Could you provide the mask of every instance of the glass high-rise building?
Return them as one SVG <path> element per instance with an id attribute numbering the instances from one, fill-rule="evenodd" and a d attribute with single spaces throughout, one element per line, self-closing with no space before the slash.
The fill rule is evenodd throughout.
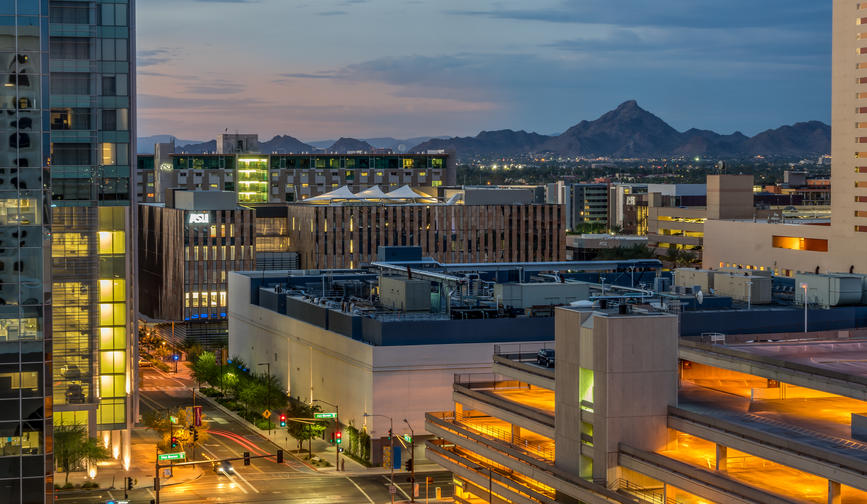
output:
<path id="1" fill-rule="evenodd" d="M 130 166 L 135 166 L 133 146 L 135 137 L 134 0 L 0 0 L 0 503 L 51 502 L 54 483 L 53 430 L 58 425 L 84 424 L 122 463 L 129 463 L 129 428 L 136 415 L 134 360 L 135 348 L 133 278 Z"/>

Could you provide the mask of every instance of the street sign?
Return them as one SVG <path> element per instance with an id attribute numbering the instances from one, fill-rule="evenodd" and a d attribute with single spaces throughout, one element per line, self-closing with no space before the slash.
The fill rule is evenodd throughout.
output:
<path id="1" fill-rule="evenodd" d="M 158 455 L 158 461 L 162 461 L 181 460 L 185 459 L 185 452 L 176 452 L 172 453 L 166 453 Z"/>
<path id="2" fill-rule="evenodd" d="M 389 488 L 389 493 L 392 494 L 396 494 L 397 492 L 396 486 L 392 485 L 390 485 Z"/>
<path id="3" fill-rule="evenodd" d="M 332 412 L 324 412 L 320 413 L 314 413 L 314 418 L 319 419 L 332 419 L 336 418 L 336 413 Z"/>
<path id="4" fill-rule="evenodd" d="M 165 467 L 163 470 L 163 477 L 166 478 L 171 478 L 172 476 L 172 468 L 170 467 Z"/>
<path id="5" fill-rule="evenodd" d="M 170 415 L 169 418 L 171 423 L 173 424 L 177 424 L 178 422 L 178 417 L 173 415 Z"/>
<path id="6" fill-rule="evenodd" d="M 403 438 L 407 443 L 411 443 L 412 442 L 412 438 L 411 435 L 407 434 L 405 434 L 404 433 Z"/>
<path id="7" fill-rule="evenodd" d="M 272 414 L 270 410 L 267 409 L 263 411 L 262 415 L 265 419 L 269 419 Z"/>
<path id="8" fill-rule="evenodd" d="M 202 424 L 202 406 L 196 406 L 193 408 L 194 414 L 194 425 L 199 428 Z"/>

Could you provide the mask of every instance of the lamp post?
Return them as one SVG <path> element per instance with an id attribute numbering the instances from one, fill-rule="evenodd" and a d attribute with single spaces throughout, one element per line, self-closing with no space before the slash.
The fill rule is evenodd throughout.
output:
<path id="1" fill-rule="evenodd" d="M 803 298 L 804 306 L 804 333 L 808 333 L 808 298 L 807 300 L 808 292 L 808 284 L 805 282 L 801 283 L 800 287 L 804 289 L 804 300 Z"/>
<path id="2" fill-rule="evenodd" d="M 323 400 L 319 399 L 315 399 L 312 401 L 322 403 L 335 408 L 335 429 L 340 431 L 339 414 L 339 406 Z M 339 473 L 340 469 L 340 453 L 341 443 L 335 443 L 335 449 L 336 453 L 335 457 L 336 469 Z M 342 434 L 341 437 L 342 440 Z"/>
<path id="3" fill-rule="evenodd" d="M 394 504 L 395 495 L 394 478 L 394 448 L 393 421 L 391 417 L 385 415 L 364 413 L 363 417 L 379 417 L 386 418 L 390 421 L 389 434 L 390 448 L 391 452 L 390 469 L 390 486 L 389 490 L 392 504 Z"/>
<path id="4" fill-rule="evenodd" d="M 410 442 L 411 446 L 411 458 L 412 462 L 411 469 L 411 485 L 410 502 L 415 502 L 414 498 L 415 496 L 415 474 L 414 451 L 414 442 L 415 438 L 413 429 L 407 419 L 403 419 L 403 421 L 408 427 L 410 431 L 411 438 Z"/>
<path id="5" fill-rule="evenodd" d="M 266 388 L 267 402 L 267 408 L 270 413 L 271 407 L 271 394 L 270 383 L 271 379 L 270 368 L 270 363 L 259 363 L 258 365 L 262 366 L 266 366 L 267 380 Z M 268 422 L 268 430 L 270 435 L 271 426 L 272 424 L 270 420 L 270 416 L 266 419 Z"/>
<path id="6" fill-rule="evenodd" d="M 221 397 L 225 396 L 224 392 L 223 377 L 223 347 L 221 344 L 220 349 L 219 361 L 220 365 L 220 385 Z"/>

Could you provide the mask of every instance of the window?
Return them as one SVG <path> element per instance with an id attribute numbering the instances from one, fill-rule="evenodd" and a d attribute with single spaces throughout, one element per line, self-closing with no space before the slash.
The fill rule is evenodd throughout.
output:
<path id="1" fill-rule="evenodd" d="M 91 129 L 91 113 L 90 109 L 80 108 L 71 108 L 67 109 L 52 109 L 51 114 L 51 129 L 56 130 L 87 130 Z"/>
<path id="2" fill-rule="evenodd" d="M 127 5 L 123 4 L 101 4 L 99 11 L 99 24 L 103 26 L 127 26 Z"/>
<path id="3" fill-rule="evenodd" d="M 90 24 L 90 12 L 88 4 L 79 2 L 63 1 L 65 2 L 51 2 L 49 11 L 51 23 L 86 24 Z"/>
<path id="4" fill-rule="evenodd" d="M 779 248 L 793 250 L 811 251 L 824 252 L 828 252 L 828 240 L 824 239 L 819 239 L 800 237 L 779 236 L 775 235 L 772 238 L 772 246 L 775 248 Z"/>
<path id="5" fill-rule="evenodd" d="M 90 74 L 86 73 L 57 72 L 51 74 L 50 83 L 51 93 L 57 95 L 91 95 Z"/>
<path id="6" fill-rule="evenodd" d="M 117 96 L 117 87 L 116 76 L 102 76 L 102 83 L 101 96 Z"/>
<path id="7" fill-rule="evenodd" d="M 81 37 L 51 37 L 50 42 L 51 58 L 62 59 L 86 60 L 91 58 L 90 49 L 90 39 Z"/>

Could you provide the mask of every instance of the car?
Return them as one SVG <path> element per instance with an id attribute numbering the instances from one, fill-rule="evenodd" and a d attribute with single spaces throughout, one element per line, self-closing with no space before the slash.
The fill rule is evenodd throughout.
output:
<path id="1" fill-rule="evenodd" d="M 555 365 L 555 351 L 552 349 L 542 349 L 538 351 L 536 358 L 538 365 L 543 366 L 547 368 L 553 368 Z"/>
<path id="2" fill-rule="evenodd" d="M 234 475 L 235 471 L 230 461 L 216 461 L 213 466 L 214 470 L 217 474 Z"/>

